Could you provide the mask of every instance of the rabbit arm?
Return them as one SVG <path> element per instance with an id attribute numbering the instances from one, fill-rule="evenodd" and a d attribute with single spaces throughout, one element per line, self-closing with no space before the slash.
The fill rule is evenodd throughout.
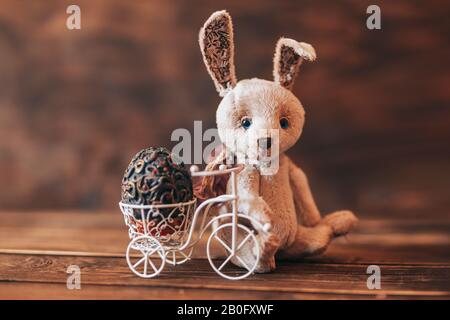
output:
<path id="1" fill-rule="evenodd" d="M 306 226 L 314 226 L 321 220 L 321 216 L 313 197 L 311 192 L 307 178 L 304 172 L 291 161 L 290 160 L 289 167 L 290 182 L 293 193 L 294 199 L 295 204 L 297 208 L 297 215 L 300 223 Z"/>
<path id="2" fill-rule="evenodd" d="M 250 165 L 246 165 L 244 169 L 239 173 L 238 180 L 238 190 L 239 198 L 238 211 L 248 215 L 257 221 L 263 226 L 268 225 L 275 226 L 277 223 L 276 216 L 266 202 L 260 195 L 260 173 L 258 169 Z M 256 238 L 259 246 L 260 254 L 259 260 L 255 272 L 268 272 L 275 269 L 275 253 L 278 249 L 280 245 L 280 237 L 272 230 L 265 232 L 258 232 Z M 244 252 L 247 249 L 250 254 L 247 254 L 245 258 L 250 258 L 254 256 L 253 252 L 253 247 L 250 248 L 242 248 L 240 252 Z"/>
<path id="3" fill-rule="evenodd" d="M 260 173 L 254 166 L 246 165 L 244 169 L 238 174 L 238 187 L 237 185 L 240 205 L 239 211 L 246 213 L 251 213 L 252 217 L 259 221 L 263 225 L 267 223 L 273 224 L 272 220 L 273 216 L 272 212 L 268 206 L 260 195 Z"/>
<path id="4" fill-rule="evenodd" d="M 260 177 L 258 170 L 254 167 L 250 165 L 246 165 L 242 171 L 238 175 L 238 193 L 240 198 L 248 198 L 259 197 L 259 193 Z"/>

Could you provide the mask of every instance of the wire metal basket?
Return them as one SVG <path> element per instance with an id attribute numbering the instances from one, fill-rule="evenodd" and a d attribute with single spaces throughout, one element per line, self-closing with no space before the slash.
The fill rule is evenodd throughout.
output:
<path id="1" fill-rule="evenodd" d="M 192 222 L 192 218 L 196 205 L 196 198 L 190 201 L 182 203 L 154 205 L 136 205 L 120 203 L 121 210 L 124 216 L 125 223 L 129 229 L 129 238 L 133 239 L 140 236 L 151 236 L 155 238 L 165 247 L 174 247 L 182 245 L 186 239 Z"/>

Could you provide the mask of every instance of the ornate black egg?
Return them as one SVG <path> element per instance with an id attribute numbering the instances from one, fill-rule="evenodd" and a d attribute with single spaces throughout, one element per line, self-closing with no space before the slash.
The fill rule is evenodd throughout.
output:
<path id="1" fill-rule="evenodd" d="M 127 204 L 148 205 L 171 204 L 189 201 L 193 199 L 193 188 L 190 173 L 182 161 L 181 161 L 167 149 L 161 147 L 157 148 L 150 147 L 139 152 L 134 156 L 126 170 L 122 182 L 122 202 Z M 171 218 L 176 218 L 176 211 L 174 215 L 173 209 L 161 209 L 158 211 L 164 215 L 172 214 Z M 136 218 L 141 218 L 138 210 L 134 214 Z"/>

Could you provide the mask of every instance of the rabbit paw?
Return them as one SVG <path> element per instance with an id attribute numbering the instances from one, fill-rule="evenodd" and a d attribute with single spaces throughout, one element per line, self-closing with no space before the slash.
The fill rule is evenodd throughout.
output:
<path id="1" fill-rule="evenodd" d="M 272 271 L 276 268 L 275 259 L 275 254 L 279 247 L 280 241 L 279 237 L 276 234 L 270 233 L 265 237 L 263 235 L 259 244 L 260 246 L 260 257 L 258 265 L 255 271 L 259 273 L 263 273 Z"/>
<path id="2" fill-rule="evenodd" d="M 260 260 L 255 270 L 256 273 L 266 273 L 274 271 L 276 267 L 275 258 L 275 256 L 273 256 L 265 260 Z"/>
<path id="3" fill-rule="evenodd" d="M 352 228 L 356 226 L 358 220 L 352 212 L 345 210 L 343 211 L 339 211 L 329 214 L 323 218 L 320 224 L 324 224 L 329 226 L 332 228 L 334 237 L 341 236 L 347 234 Z"/>

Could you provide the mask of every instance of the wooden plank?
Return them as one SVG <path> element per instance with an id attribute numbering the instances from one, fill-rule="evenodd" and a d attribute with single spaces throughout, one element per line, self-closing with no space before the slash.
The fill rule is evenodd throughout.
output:
<path id="1" fill-rule="evenodd" d="M 266 291 L 275 294 L 277 292 L 294 293 L 345 295 L 369 295 L 427 297 L 450 298 L 450 265 L 411 266 L 403 265 L 381 265 L 382 281 L 382 290 L 373 291 L 368 289 L 366 285 L 367 276 L 366 271 L 367 265 L 361 264 L 336 264 L 290 263 L 284 262 L 279 264 L 277 272 L 269 274 L 257 274 L 247 279 L 236 282 L 223 279 L 211 271 L 210 267 L 205 260 L 195 260 L 175 268 L 167 267 L 159 277 L 152 279 L 141 279 L 131 273 L 123 258 L 97 257 L 83 257 L 7 254 L 0 254 L 0 281 L 59 283 L 66 283 L 67 275 L 66 270 L 68 266 L 74 264 L 79 266 L 82 271 L 81 280 L 83 285 L 110 285 L 131 287 L 135 286 L 222 290 Z"/>
<path id="2" fill-rule="evenodd" d="M 449 229 L 450 221 L 376 220 L 363 220 L 356 232 L 345 238 L 338 239 L 323 256 L 306 259 L 302 262 L 280 262 L 275 274 L 255 275 L 243 281 L 233 282 L 222 279 L 211 270 L 207 261 L 196 259 L 183 266 L 167 267 L 161 276 L 155 279 L 145 280 L 134 276 L 128 268 L 124 258 L 124 249 L 128 243 L 127 232 L 120 215 L 109 212 L 90 213 L 76 212 L 42 212 L 38 213 L 0 213 L 0 288 L 11 288 L 11 292 L 5 291 L 6 297 L 42 297 L 53 290 L 62 297 L 73 298 L 130 298 L 139 297 L 152 298 L 216 297 L 220 299 L 231 298 L 254 299 L 277 298 L 297 299 L 332 298 L 449 298 Z M 83 290 L 76 292 L 65 289 L 66 269 L 69 264 L 79 265 L 82 271 Z M 366 269 L 369 264 L 382 265 L 382 290 L 373 292 L 366 287 Z M 204 258 L 204 240 L 196 252 L 196 257 Z"/>
<path id="3" fill-rule="evenodd" d="M 73 251 L 106 253 L 123 254 L 129 241 L 126 227 L 119 209 L 115 212 L 79 212 L 75 211 L 31 212 L 4 212 L 0 213 L 0 243 L 1 249 L 39 250 Z"/>
<path id="4" fill-rule="evenodd" d="M 212 289 L 177 288 L 163 287 L 134 286 L 100 285 L 83 285 L 80 290 L 68 290 L 65 284 L 45 283 L 11 282 L 0 282 L 0 299 L 65 299 L 117 299 L 121 300 L 130 299 L 136 300 L 143 299 L 186 299 L 190 300 L 205 299 L 217 300 L 234 299 L 241 300 L 252 299 L 263 300 L 268 299 L 272 300 L 295 299 L 299 300 L 322 299 L 366 299 L 374 296 L 337 295 L 327 294 L 303 293 L 279 292 L 275 295 L 271 292 L 257 291 L 228 290 Z M 380 299 L 385 298 L 385 295 L 377 295 L 376 298 Z M 395 297 L 403 300 L 406 296 Z M 430 297 L 420 297 L 421 299 Z"/>
<path id="5" fill-rule="evenodd" d="M 46 254 L 65 254 L 123 256 L 129 240 L 120 212 L 54 212 L 14 213 L 8 212 L 0 213 L 0 252 L 23 252 L 38 253 L 42 251 Z M 400 263 L 404 264 L 419 263 L 443 263 L 450 262 L 450 220 L 362 220 L 357 230 L 345 238 L 339 239 L 332 244 L 324 256 L 313 258 L 313 262 L 340 263 L 352 262 L 363 263 Z M 204 246 L 206 239 L 206 235 L 194 252 L 194 258 L 205 258 Z"/>
<path id="6" fill-rule="evenodd" d="M 215 300 L 284 300 L 290 299 L 301 300 L 334 299 L 386 299 L 388 296 L 374 293 L 369 295 L 333 294 L 319 293 L 296 293 L 278 292 L 274 295 L 272 292 L 258 291 L 227 290 L 211 289 L 172 288 L 164 287 L 133 286 L 129 287 L 125 286 L 110 285 L 106 286 L 102 285 L 83 285 L 80 290 L 68 290 L 64 284 L 46 283 L 10 282 L 0 282 L 0 299 L 6 299 L 15 300 L 34 299 L 41 300 L 48 299 L 55 300 L 62 299 L 66 300 L 75 299 L 116 299 L 121 300 L 158 299 L 162 300 L 167 299 L 202 300 L 206 299 Z M 407 296 L 397 295 L 388 297 L 391 299 L 434 299 L 437 297 L 429 296 Z"/>

